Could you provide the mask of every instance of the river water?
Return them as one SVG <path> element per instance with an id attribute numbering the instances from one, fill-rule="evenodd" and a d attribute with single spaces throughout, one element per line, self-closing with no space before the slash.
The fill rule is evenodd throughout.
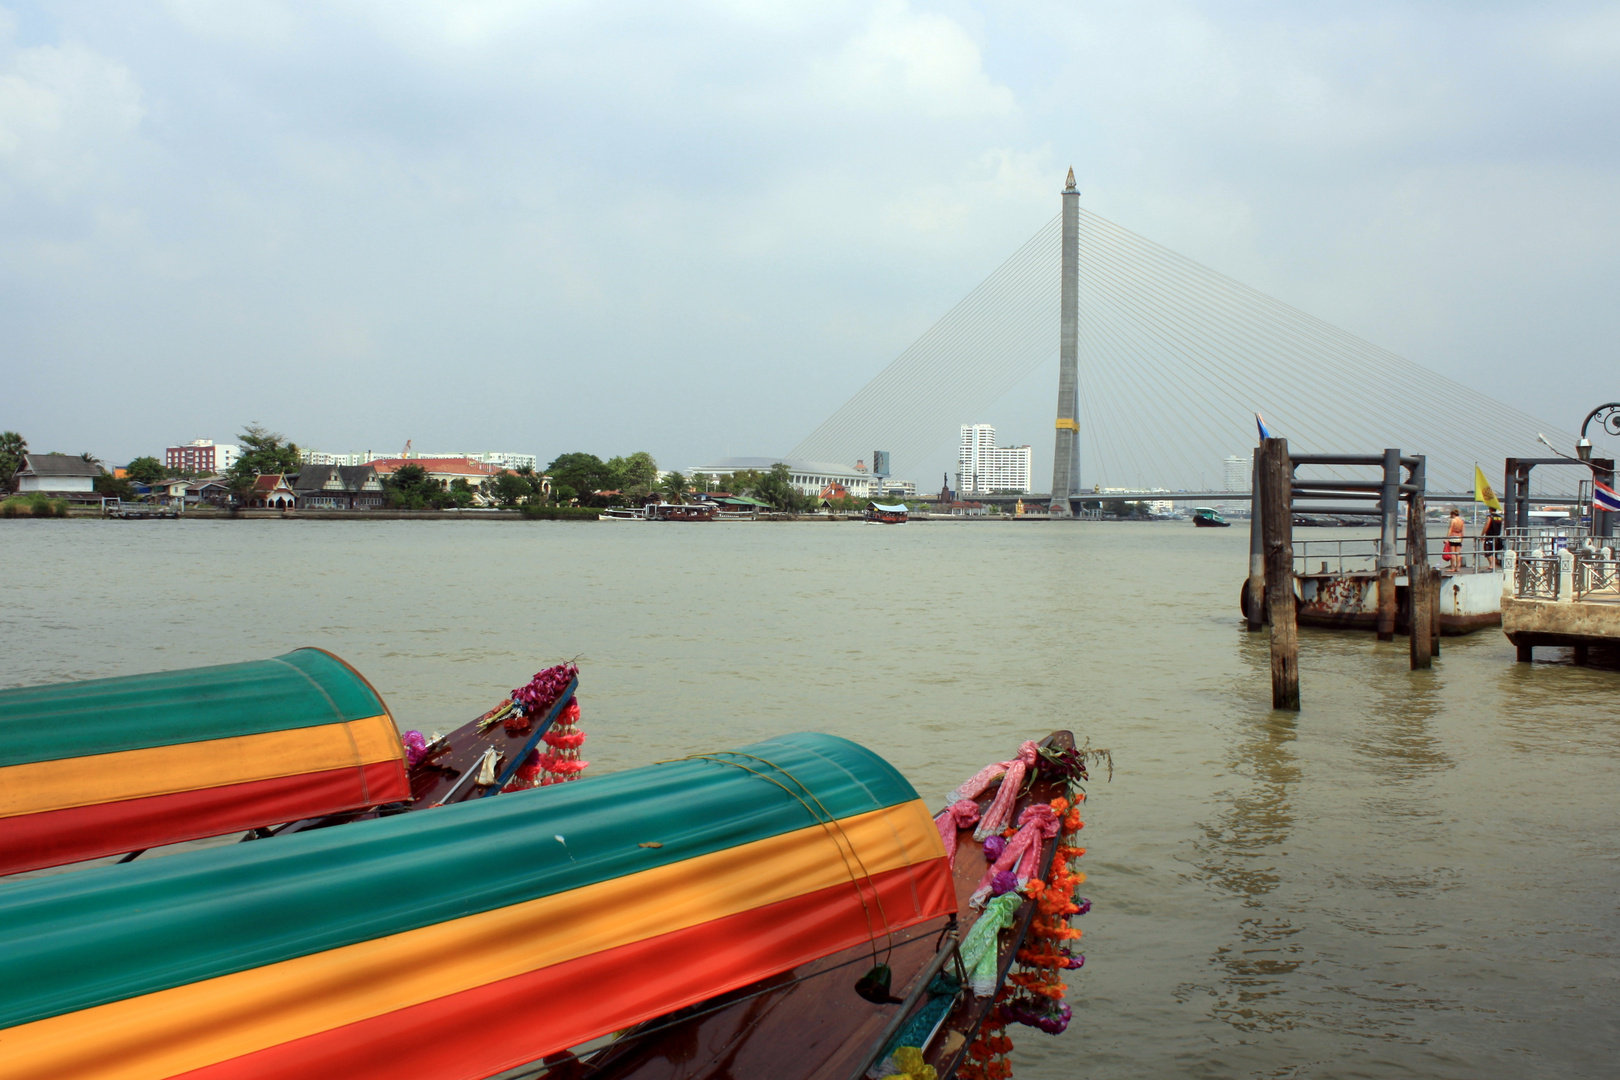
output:
<path id="1" fill-rule="evenodd" d="M 825 523 L 681 525 L 483 522 L 19 521 L 0 524 L 0 625 L 6 686 L 268 657 L 305 644 L 329 648 L 368 675 L 404 726 L 447 729 L 486 709 L 540 666 L 579 656 L 587 750 L 596 770 L 614 770 L 808 728 L 849 736 L 884 754 L 935 804 L 962 778 L 1058 726 L 1114 752 L 1115 777 L 1094 776 L 1087 815 L 1085 968 L 1070 978 L 1076 1021 L 1060 1039 L 1014 1028 L 1019 1077 L 1611 1077 L 1619 1074 L 1620 672 L 1573 667 L 1555 651 L 1522 666 L 1498 631 L 1447 640 L 1432 672 L 1409 672 L 1405 641 L 1301 630 L 1302 712 L 1270 710 L 1266 635 L 1244 633 L 1235 602 L 1246 564 L 1246 529 L 1196 530 L 1185 524 L 920 522 L 897 528 Z"/>

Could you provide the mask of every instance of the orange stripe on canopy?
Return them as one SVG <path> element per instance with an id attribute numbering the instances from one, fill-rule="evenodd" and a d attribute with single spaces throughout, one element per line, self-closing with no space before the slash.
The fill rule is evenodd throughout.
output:
<path id="1" fill-rule="evenodd" d="M 392 719 L 385 714 L 354 721 L 64 759 L 24 763 L 0 768 L 0 818 L 150 797 L 345 768 L 359 769 L 378 762 L 403 761 L 403 751 Z M 313 808 L 310 813 L 325 812 L 324 808 Z"/>

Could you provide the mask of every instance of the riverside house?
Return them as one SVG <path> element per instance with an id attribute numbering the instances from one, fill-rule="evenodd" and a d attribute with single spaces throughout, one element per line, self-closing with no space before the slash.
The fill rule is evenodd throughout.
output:
<path id="1" fill-rule="evenodd" d="M 384 506 L 385 496 L 381 478 L 373 465 L 358 466 L 306 465 L 292 482 L 299 508 L 310 509 L 374 510 Z"/>
<path id="2" fill-rule="evenodd" d="M 30 454 L 24 454 L 25 464 L 15 475 L 16 490 L 21 494 L 38 493 L 54 496 L 87 496 L 95 491 L 95 481 L 102 471 L 98 465 L 85 461 L 82 457 L 62 454 Z"/>

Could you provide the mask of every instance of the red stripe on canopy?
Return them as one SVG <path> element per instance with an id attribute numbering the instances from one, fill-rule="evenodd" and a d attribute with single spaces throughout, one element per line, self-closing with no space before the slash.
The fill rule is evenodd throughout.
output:
<path id="1" fill-rule="evenodd" d="M 7 818 L 0 822 L 0 875 L 53 866 L 386 803 L 411 798 L 403 764 L 398 760 L 371 764 L 115 802 L 69 808 Z"/>
<path id="2" fill-rule="evenodd" d="M 881 948 L 885 915 L 889 928 L 900 929 L 957 912 L 954 886 L 944 857 L 872 876 L 876 891 L 862 879 L 863 906 L 851 884 L 844 884 L 457 993 L 181 1074 L 188 1080 L 278 1080 L 289 1076 L 341 1077 L 345 1080 L 438 1080 L 485 1077 L 720 994 L 867 941 L 875 926 Z M 852 968 L 847 978 L 830 977 L 827 992 L 847 995 L 852 1008 L 874 1008 L 855 996 L 852 987 L 861 970 Z"/>

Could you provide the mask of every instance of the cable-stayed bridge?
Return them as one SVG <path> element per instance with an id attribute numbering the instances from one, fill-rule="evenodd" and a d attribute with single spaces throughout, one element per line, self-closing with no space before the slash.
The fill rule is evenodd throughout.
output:
<path id="1" fill-rule="evenodd" d="M 1072 175 L 1063 210 L 793 450 L 790 458 L 847 463 L 887 447 L 895 475 L 907 475 L 956 440 L 959 431 L 1043 364 L 1062 354 L 1055 445 L 1060 474 L 1070 439 L 1078 446 L 1079 473 L 1056 481 L 1073 493 L 1103 488 L 1191 490 L 1204 487 L 1230 453 L 1243 454 L 1256 443 L 1255 413 L 1297 453 L 1369 453 L 1392 447 L 1427 456 L 1431 491 L 1472 491 L 1476 461 L 1496 484 L 1506 456 L 1537 456 L 1541 432 L 1560 445 L 1573 445 L 1574 433 L 1403 358 L 1175 253 L 1078 206 Z M 1065 262 L 1069 279 L 1072 344 L 1063 341 Z M 1072 367 L 1077 383 L 1077 412 L 1061 378 Z"/>

